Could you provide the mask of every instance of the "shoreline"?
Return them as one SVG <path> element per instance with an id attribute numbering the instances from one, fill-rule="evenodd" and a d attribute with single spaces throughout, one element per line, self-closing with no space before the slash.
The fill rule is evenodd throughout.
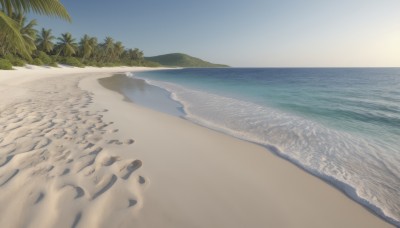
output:
<path id="1" fill-rule="evenodd" d="M 330 180 L 331 178 L 324 178 L 317 175 L 309 171 L 300 165 L 286 157 L 282 154 L 278 152 L 274 152 L 274 150 L 262 144 L 243 139 L 229 134 L 225 132 L 213 129 L 202 125 L 182 117 L 180 118 L 191 123 L 197 126 L 226 135 L 245 142 L 257 145 L 264 148 L 266 153 L 270 153 L 274 155 L 280 159 L 282 159 L 286 161 L 300 169 L 301 171 L 306 173 L 322 181 L 326 184 L 338 191 L 342 193 L 347 198 L 357 204 L 358 204 L 375 216 L 379 217 L 381 219 L 386 222 L 385 218 L 375 212 L 374 210 L 359 202 L 355 199 L 350 197 L 345 191 L 339 188 L 335 185 L 334 181 Z M 124 96 L 125 94 L 113 84 L 112 88 L 109 87 L 108 89 L 112 90 Z M 100 83 L 103 87 L 107 88 L 110 84 L 106 84 L 105 80 L 101 83 Z M 133 101 L 128 99 L 127 102 L 134 104 L 136 103 Z M 111 79 L 107 83 L 112 83 L 111 77 L 107 79 Z M 121 77 L 125 77 L 125 75 L 120 75 Z M 152 108 L 151 109 L 155 111 L 159 111 Z M 339 182 L 343 185 L 344 183 Z M 105 79 L 103 78 L 98 80 Z M 116 75 L 112 76 L 115 77 Z"/>
<path id="2" fill-rule="evenodd" d="M 195 92 L 205 94 L 210 93 L 214 95 L 219 94 L 216 91 L 208 90 L 205 86 L 203 90 L 194 89 L 189 86 L 185 86 L 179 83 L 178 77 L 173 79 L 171 85 L 168 82 L 170 78 L 166 75 L 168 79 L 165 80 L 155 77 L 160 74 L 158 72 L 153 78 L 151 73 L 146 77 L 141 77 L 138 73 L 138 77 L 145 80 L 149 84 L 157 86 L 168 91 L 172 94 L 171 98 L 176 100 L 185 105 L 189 115 L 182 118 L 199 125 L 234 137 L 249 142 L 262 146 L 279 157 L 284 159 L 295 165 L 306 172 L 322 180 L 344 194 L 353 201 L 361 205 L 375 215 L 388 222 L 400 227 L 400 223 L 397 217 L 397 213 L 396 198 L 394 194 L 386 198 L 378 193 L 375 198 L 374 194 L 361 197 L 364 190 L 374 192 L 375 190 L 385 192 L 385 186 L 371 186 L 367 187 L 362 185 L 358 185 L 356 181 L 348 181 L 352 178 L 345 179 L 341 179 L 341 175 L 336 176 L 325 173 L 317 169 L 313 169 L 307 162 L 298 158 L 291 157 L 287 151 L 281 149 L 281 147 L 274 145 L 281 145 L 283 148 L 286 144 L 291 142 L 280 141 L 272 143 L 268 140 L 274 137 L 274 134 L 266 136 L 266 140 L 257 140 L 256 135 L 249 136 L 241 134 L 242 132 L 255 133 L 247 129 L 245 127 L 238 131 L 234 130 L 236 126 L 235 124 L 224 123 L 224 119 L 220 118 L 208 118 L 208 115 L 215 116 L 215 112 L 226 117 L 231 117 L 228 113 L 234 113 L 238 110 L 243 110 L 243 107 L 234 106 L 229 112 L 225 113 L 218 111 L 218 107 L 210 110 L 206 113 L 201 113 L 198 107 L 207 107 L 206 102 L 198 102 L 192 99 L 187 98 L 185 94 L 190 94 Z M 220 101 L 226 99 L 232 98 L 229 94 L 226 97 L 222 95 Z M 381 182 L 386 180 L 384 175 L 382 179 L 376 178 L 376 180 Z M 207 96 L 210 101 L 214 102 L 213 96 Z M 220 103 L 220 109 L 227 109 L 224 105 Z M 242 124 L 241 120 L 236 118 L 235 121 Z M 374 173 L 374 170 L 370 170 L 364 173 Z M 175 72 L 179 76 L 183 76 L 183 73 Z M 346 144 L 346 139 L 342 138 L 342 142 Z M 327 148 L 336 148 L 332 144 Z M 354 178 L 354 180 L 363 180 L 363 178 Z M 270 125 L 274 125 L 274 121 L 270 121 Z M 303 126 L 303 129 L 307 129 L 307 126 Z M 194 73 L 183 71 L 189 74 Z M 323 159 L 319 164 L 324 163 Z M 302 121 L 302 117 L 297 120 Z M 225 124 L 231 126 L 227 128 Z M 307 150 L 298 150 L 302 152 Z M 209 73 L 205 72 L 206 76 Z M 191 113 L 190 109 L 194 110 Z M 285 112 L 280 113 L 285 115 Z M 292 132 L 289 129 L 288 133 Z M 386 201 L 386 204 L 381 201 Z M 276 114 L 273 116 L 280 116 Z M 177 80 L 175 84 L 174 80 Z M 239 101 L 242 99 L 236 99 Z M 241 117 L 246 118 L 246 116 Z"/>
<path id="3" fill-rule="evenodd" d="M 290 163 L 298 168 L 302 171 L 322 181 L 340 192 L 352 201 L 358 204 L 374 215 L 386 222 L 393 224 L 397 224 L 397 221 L 385 215 L 380 208 L 372 204 L 366 200 L 358 196 L 355 188 L 348 184 L 337 180 L 330 176 L 318 174 L 304 166 L 300 162 L 290 158 L 289 156 L 283 153 L 273 145 L 264 145 L 264 144 L 240 137 L 223 130 L 213 128 L 196 121 L 189 119 L 184 116 L 177 116 L 182 119 L 196 125 L 234 138 L 246 142 L 257 145 L 264 148 L 266 153 L 270 153 Z M 107 78 L 102 78 L 98 79 L 99 83 L 105 88 L 121 94 L 126 98 L 126 102 L 141 106 L 144 104 L 139 104 L 132 99 L 129 99 L 126 95 L 122 85 L 133 83 L 140 81 L 140 84 L 145 83 L 149 86 L 154 86 L 161 90 L 164 90 L 171 94 L 172 93 L 164 88 L 151 84 L 140 78 L 131 78 L 122 74 L 118 74 Z M 169 114 L 169 113 L 147 105 L 144 105 L 145 108 L 149 108 L 155 111 Z M 171 97 L 170 95 L 168 99 L 178 102 Z M 132 90 L 138 89 L 136 87 Z M 139 88 L 144 90 L 143 88 Z"/>
<path id="4" fill-rule="evenodd" d="M 18 71 L 4 78 L 0 71 L 0 91 L 4 96 L 1 101 L 17 96 L 1 106 L 1 112 L 5 111 L 6 105 L 29 99 L 28 103 L 21 103 L 20 113 L 34 110 L 36 102 L 53 102 L 50 94 L 69 92 L 73 98 L 80 92 L 74 86 L 87 91 L 78 96 L 88 100 L 81 104 L 79 99 L 73 101 L 73 110 L 60 106 L 58 116 L 66 111 L 74 117 L 89 121 L 95 120 L 107 125 L 103 135 L 96 135 L 86 141 L 104 137 L 96 144 L 101 144 L 102 151 L 98 153 L 93 163 L 82 170 L 90 173 L 91 168 L 98 178 L 104 177 L 98 184 L 90 185 L 84 184 L 85 176 L 73 175 L 74 168 L 85 147 L 70 148 L 76 150 L 68 178 L 64 175 L 49 180 L 38 174 L 32 177 L 47 187 L 39 191 L 38 198 L 33 200 L 33 205 L 21 205 L 4 196 L 0 197 L 1 205 L 10 205 L 10 210 L 5 217 L 18 209 L 22 212 L 20 220 L 45 227 L 50 227 L 56 224 L 77 224 L 82 227 L 109 226 L 113 225 L 147 227 L 186 227 L 190 226 L 209 227 L 266 227 L 390 227 L 390 225 L 347 197 L 336 189 L 285 160 L 270 153 L 266 153 L 263 147 L 205 128 L 173 116 L 158 112 L 124 101 L 122 95 L 102 87 L 97 80 L 103 77 L 110 77 L 114 72 L 144 70 L 131 68 L 108 69 L 45 70 Z M 35 166 L 28 172 L 21 165 L 21 161 L 13 158 L 0 167 L 19 170 L 1 182 L 1 192 L 15 188 L 22 183 Z M 85 194 L 78 198 L 76 202 L 70 202 L 69 198 L 73 192 L 55 191 L 53 183 L 54 179 L 65 184 L 74 182 L 79 196 L 83 190 Z M 82 135 L 86 133 L 93 134 L 102 130 L 90 130 L 77 125 L 77 131 L 82 130 Z M 50 151 L 56 141 L 63 145 L 66 139 L 62 138 L 42 147 Z M 43 173 L 50 175 L 59 168 L 50 158 L 49 163 L 55 167 Z M 18 191 L 15 196 L 23 200 L 28 192 Z M 64 90 L 57 88 L 64 82 L 72 84 Z M 63 218 L 59 217 L 64 208 L 71 209 Z M 0 219 L 0 224 L 10 225 L 14 223 Z M 69 74 L 75 74 L 66 80 L 60 77 Z M 31 142 L 28 138 L 22 138 L 28 147 Z M 93 112 L 95 116 L 85 115 L 85 111 Z M 124 166 L 129 174 L 120 173 Z M 47 80 L 54 89 L 44 85 Z M 47 217 L 45 211 L 55 211 Z M 67 124 L 75 125 L 72 118 Z M 78 140 L 83 136 L 71 135 Z M 42 94 L 42 90 L 47 90 L 49 94 Z M 92 188 L 100 190 L 90 193 Z M 23 133 L 15 132 L 15 137 Z M 31 189 L 39 187 L 32 184 Z M 28 127 L 36 126 L 32 122 Z M 59 103 L 63 98 L 60 93 Z M 29 74 L 33 78 L 25 78 Z"/>

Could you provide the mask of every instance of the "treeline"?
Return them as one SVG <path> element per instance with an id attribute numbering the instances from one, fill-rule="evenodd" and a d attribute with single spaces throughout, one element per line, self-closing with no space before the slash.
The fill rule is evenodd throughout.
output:
<path id="1" fill-rule="evenodd" d="M 0 31 L 0 69 L 12 69 L 12 66 L 23 66 L 26 64 L 56 66 L 59 64 L 63 64 L 80 67 L 89 66 L 103 67 L 104 66 L 147 66 L 154 67 L 160 64 L 152 62 L 144 60 L 143 51 L 137 49 L 125 48 L 122 42 L 116 41 L 112 37 L 107 37 L 103 40 L 98 40 L 98 38 L 85 35 L 79 39 L 74 38 L 70 33 L 64 33 L 57 37 L 52 34 L 52 30 L 43 28 L 39 31 L 35 28 L 37 24 L 36 20 L 27 21 L 27 18 L 21 14 L 13 13 L 9 16 L 15 23 L 15 27 L 22 38 L 22 47 L 15 44 L 15 37 L 9 35 L 5 32 Z"/>

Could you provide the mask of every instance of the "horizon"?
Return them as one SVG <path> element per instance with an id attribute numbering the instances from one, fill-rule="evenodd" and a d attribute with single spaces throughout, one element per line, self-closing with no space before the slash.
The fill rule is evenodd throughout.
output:
<path id="1" fill-rule="evenodd" d="M 147 57 L 173 53 L 184 53 L 213 63 L 224 64 L 234 67 L 309 68 L 363 68 L 400 67 L 400 28 L 400 16 L 397 12 L 400 7 L 400 2 L 395 0 L 375 1 L 366 1 L 356 0 L 350 1 L 321 2 L 309 0 L 304 2 L 292 1 L 274 1 L 232 2 L 225 0 L 214 2 L 207 0 L 200 3 L 177 0 L 163 2 L 154 0 L 149 2 L 132 2 L 125 0 L 118 4 L 102 1 L 69 2 L 62 0 L 72 18 L 72 23 L 36 15 L 29 16 L 38 20 L 37 29 L 51 28 L 56 36 L 69 31 L 77 40 L 85 34 L 98 37 L 101 42 L 107 35 L 124 43 L 126 47 L 142 49 Z M 109 15 L 110 9 L 118 14 Z"/>

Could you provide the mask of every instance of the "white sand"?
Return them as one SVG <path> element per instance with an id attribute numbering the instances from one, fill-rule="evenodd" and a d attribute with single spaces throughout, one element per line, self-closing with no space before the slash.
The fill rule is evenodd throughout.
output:
<path id="1" fill-rule="evenodd" d="M 0 227 L 313 227 L 389 227 L 389 225 L 327 184 L 303 171 L 286 161 L 275 156 L 262 147 L 227 136 L 196 125 L 184 120 L 153 111 L 124 101 L 121 95 L 105 89 L 98 84 L 97 79 L 118 72 L 145 70 L 144 68 L 70 68 L 48 69 L 34 66 L 34 69 L 19 69 L 15 71 L 0 71 Z"/>

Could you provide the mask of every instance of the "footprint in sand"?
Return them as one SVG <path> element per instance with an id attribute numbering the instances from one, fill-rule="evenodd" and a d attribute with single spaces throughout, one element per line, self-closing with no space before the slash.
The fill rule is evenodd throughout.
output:
<path id="1" fill-rule="evenodd" d="M 6 184 L 18 174 L 19 170 L 20 169 L 15 169 L 17 170 L 13 170 L 5 173 L 0 176 L 0 187 L 4 186 Z"/>
<path id="2" fill-rule="evenodd" d="M 71 228 L 76 228 L 81 219 L 82 215 L 82 212 L 79 212 L 75 217 L 72 225 Z"/>
<path id="3" fill-rule="evenodd" d="M 110 175 L 105 177 L 97 184 L 95 193 L 93 195 L 92 200 L 96 199 L 98 197 L 110 189 L 114 184 L 117 180 L 117 177 L 114 175 Z"/>
<path id="4" fill-rule="evenodd" d="M 76 168 L 78 174 L 80 172 L 87 167 L 91 166 L 93 163 L 94 165 L 94 163 L 96 159 L 96 155 L 87 155 L 89 156 L 82 157 L 77 163 Z"/>
<path id="5" fill-rule="evenodd" d="M 85 194 L 84 190 L 80 187 L 78 186 L 74 186 L 75 190 L 76 190 L 76 194 L 75 199 L 77 199 L 85 195 Z"/>
<path id="6" fill-rule="evenodd" d="M 146 181 L 144 177 L 143 176 L 139 176 L 138 178 L 138 182 L 141 184 L 145 184 Z"/>
<path id="7" fill-rule="evenodd" d="M 97 148 L 88 152 L 84 153 L 82 153 L 82 155 L 78 158 L 83 158 L 89 156 L 96 156 L 104 149 L 101 147 L 97 147 Z"/>
<path id="8" fill-rule="evenodd" d="M 133 199 L 129 199 L 128 202 L 128 204 L 129 202 L 128 207 L 131 207 L 137 204 L 137 200 Z"/>
<path id="9" fill-rule="evenodd" d="M 67 168 L 65 169 L 64 169 L 62 173 L 59 175 L 62 176 L 66 175 L 71 171 L 69 170 L 71 169 Z"/>
<path id="10" fill-rule="evenodd" d="M 121 145 L 124 144 L 118 140 L 110 140 L 106 143 L 108 144 L 112 144 Z"/>
<path id="11" fill-rule="evenodd" d="M 56 156 L 55 158 L 54 156 L 54 161 L 59 162 L 57 161 L 62 161 L 67 160 L 67 157 L 70 156 L 71 152 L 70 150 L 61 149 Z"/>
<path id="12" fill-rule="evenodd" d="M 40 192 L 37 198 L 34 203 L 35 204 L 36 204 L 40 203 L 43 199 L 45 195 L 43 192 Z"/>
<path id="13" fill-rule="evenodd" d="M 10 160 L 15 156 L 11 155 L 6 157 L 1 157 L 0 160 L 0 167 L 4 166 L 5 165 L 9 162 L 10 162 Z"/>
<path id="14" fill-rule="evenodd" d="M 118 160 L 118 157 L 116 156 L 110 156 L 112 157 L 108 157 L 103 160 L 101 164 L 104 166 L 109 166 L 113 164 L 114 162 Z"/>
<path id="15" fill-rule="evenodd" d="M 40 166 L 36 166 L 38 167 L 34 169 L 31 173 L 31 177 L 37 176 L 41 176 L 46 174 L 50 174 L 50 173 L 54 168 L 54 166 L 52 165 L 44 165 Z"/>
<path id="16" fill-rule="evenodd" d="M 84 175 L 86 176 L 90 176 L 95 173 L 96 169 L 92 167 L 91 167 L 89 168 L 88 168 L 84 170 Z"/>
<path id="17" fill-rule="evenodd" d="M 142 161 L 140 160 L 136 160 L 126 165 L 120 170 L 122 175 L 121 176 L 122 179 L 127 180 L 134 171 L 138 169 L 142 166 Z"/>
<path id="18" fill-rule="evenodd" d="M 109 133 L 115 133 L 119 131 L 119 129 L 112 129 L 114 130 L 109 130 Z"/>
<path id="19" fill-rule="evenodd" d="M 61 189 L 66 188 L 70 188 L 74 190 L 75 191 L 75 195 L 74 199 L 77 199 L 85 195 L 85 192 L 81 187 L 70 184 L 69 184 L 62 186 Z"/>
<path id="20" fill-rule="evenodd" d="M 84 150 L 92 147 L 96 144 L 90 143 L 88 143 L 83 149 Z"/>

